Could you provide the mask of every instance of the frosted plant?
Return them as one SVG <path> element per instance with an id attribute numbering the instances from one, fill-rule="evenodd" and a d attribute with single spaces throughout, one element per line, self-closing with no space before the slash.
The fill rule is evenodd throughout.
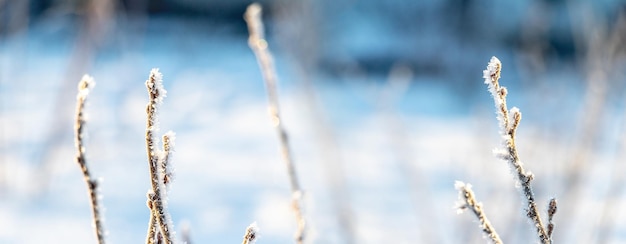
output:
<path id="1" fill-rule="evenodd" d="M 492 57 L 488 64 L 487 69 L 483 71 L 483 76 L 485 84 L 487 84 L 490 92 L 493 97 L 500 128 L 500 132 L 502 139 L 503 148 L 494 150 L 495 155 L 508 162 L 511 167 L 516 178 L 516 185 L 521 186 L 521 191 L 526 202 L 525 212 L 527 216 L 533 223 L 539 238 L 542 243 L 552 243 L 551 238 L 546 229 L 543 223 L 536 203 L 534 193 L 530 183 L 534 177 L 532 173 L 525 170 L 518 154 L 515 142 L 516 131 L 518 127 L 522 117 L 521 113 L 518 108 L 514 107 L 509 111 L 506 102 L 507 88 L 499 86 L 499 79 L 501 75 L 501 70 L 502 64 L 496 57 Z"/>
<path id="2" fill-rule="evenodd" d="M 83 110 L 84 110 L 86 100 L 90 91 L 95 85 L 93 78 L 88 75 L 84 75 L 79 83 L 78 88 L 75 127 L 75 144 L 77 151 L 76 160 L 80 167 L 83 174 L 84 179 L 87 184 L 93 218 L 93 224 L 97 239 L 100 244 L 105 243 L 104 236 L 105 233 L 103 225 L 103 221 L 101 215 L 101 204 L 98 199 L 98 181 L 92 178 L 86 162 L 84 140 L 84 126 L 86 122 Z"/>
<path id="3" fill-rule="evenodd" d="M 487 236 L 496 244 L 502 244 L 502 241 L 489 220 L 487 218 L 482 208 L 482 204 L 475 199 L 475 195 L 471 188 L 471 184 L 467 184 L 460 181 L 456 181 L 455 187 L 459 192 L 459 197 L 461 201 L 457 207 L 459 214 L 468 209 L 469 209 L 476 215 L 480 223 L 479 227 L 480 227 Z"/>
<path id="4" fill-rule="evenodd" d="M 555 198 L 552 198 L 549 203 L 547 213 L 548 211 L 548 219 L 547 234 L 551 239 L 554 228 L 553 218 L 557 211 L 557 202 Z"/>
<path id="5" fill-rule="evenodd" d="M 257 238 L 258 238 L 258 234 L 259 230 L 257 225 L 256 222 L 254 222 L 247 227 L 245 235 L 244 235 L 242 244 L 253 244 L 255 243 Z"/>
<path id="6" fill-rule="evenodd" d="M 152 69 L 148 79 L 145 83 L 149 94 L 149 101 L 147 105 L 146 144 L 150 175 L 152 188 L 147 192 L 147 205 L 151 212 L 146 243 L 156 243 L 162 240 L 166 244 L 173 243 L 174 239 L 173 225 L 167 209 L 167 185 L 170 183 L 171 171 L 167 169 L 170 167 L 170 155 L 172 151 L 174 135 L 171 131 L 164 135 L 163 151 L 157 148 L 158 140 L 155 135 L 158 131 L 158 109 L 166 95 L 166 91 L 163 87 L 162 82 L 162 74 L 156 69 Z"/>
<path id="7" fill-rule="evenodd" d="M 303 243 L 306 222 L 303 215 L 302 200 L 302 191 L 299 184 L 288 141 L 287 133 L 282 123 L 279 110 L 279 104 L 277 92 L 277 76 L 275 70 L 271 53 L 269 51 L 267 42 L 264 36 L 264 27 L 261 18 L 262 9 L 258 3 L 254 3 L 247 8 L 244 18 L 248 24 L 249 32 L 249 45 L 255 54 L 264 79 L 268 98 L 270 118 L 279 138 L 281 145 L 281 154 L 286 166 L 288 172 L 292 194 L 292 204 L 298 226 L 295 237 L 297 243 Z"/>
<path id="8" fill-rule="evenodd" d="M 499 59 L 492 57 L 487 67 L 483 72 L 484 83 L 488 85 L 488 88 L 493 98 L 496 109 L 497 119 L 499 123 L 501 137 L 503 146 L 494 150 L 494 154 L 501 159 L 509 163 L 516 180 L 516 186 L 520 187 L 522 197 L 526 203 L 525 210 L 527 216 L 532 222 L 541 243 L 546 244 L 552 243 L 552 233 L 554 229 L 553 218 L 557 208 L 555 199 L 551 199 L 548 209 L 548 218 L 549 224 L 547 228 L 543 224 L 535 199 L 534 193 L 530 183 L 533 179 L 533 174 L 525 170 L 518 154 L 515 142 L 516 131 L 520 123 L 522 115 L 518 108 L 514 107 L 509 110 L 506 103 L 507 89 L 500 86 L 499 81 L 501 74 L 502 65 Z M 474 195 L 468 193 L 467 188 L 461 184 L 457 183 L 457 188 L 465 195 Z M 471 205 L 467 197 L 465 197 L 467 206 Z M 483 221 L 480 215 L 476 214 L 481 220 L 481 225 L 484 226 Z"/>
<path id="9" fill-rule="evenodd" d="M 168 131 L 162 136 L 163 144 L 162 163 L 160 164 L 161 168 L 160 169 L 161 171 L 159 175 L 161 182 L 165 185 L 166 189 L 166 194 L 169 190 L 171 185 L 170 183 L 173 179 L 173 168 L 171 162 L 175 146 L 174 141 L 175 143 L 175 138 L 176 134 L 172 131 Z"/>

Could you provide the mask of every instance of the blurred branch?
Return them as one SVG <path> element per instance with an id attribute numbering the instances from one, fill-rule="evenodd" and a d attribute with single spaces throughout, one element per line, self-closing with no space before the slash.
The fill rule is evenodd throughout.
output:
<path id="1" fill-rule="evenodd" d="M 308 0 L 297 1 L 287 0 L 280 0 L 273 3 L 272 6 L 276 37 L 287 58 L 291 58 L 288 63 L 292 64 L 297 78 L 300 92 L 304 94 L 303 99 L 306 106 L 303 110 L 310 115 L 307 119 L 311 124 L 319 151 L 320 163 L 326 171 L 324 175 L 328 183 L 328 190 L 332 207 L 338 224 L 338 232 L 343 238 L 343 243 L 350 244 L 355 243 L 355 233 L 354 212 L 350 202 L 349 186 L 346 178 L 340 145 L 337 143 L 336 133 L 329 123 L 327 114 L 319 100 L 315 85 L 313 81 L 320 70 L 318 66 L 320 48 L 317 7 L 319 2 Z"/>
<path id="2" fill-rule="evenodd" d="M 430 178 L 428 174 L 424 174 L 412 154 L 415 149 L 411 147 L 410 134 L 395 108 L 394 104 L 404 96 L 409 90 L 414 73 L 407 65 L 400 63 L 396 63 L 390 70 L 388 79 L 383 88 L 376 87 L 375 96 L 372 96 L 377 107 L 381 110 L 388 136 L 391 143 L 391 149 L 396 156 L 397 166 L 400 172 L 406 179 L 409 189 L 409 193 L 418 224 L 432 226 L 427 230 L 418 227 L 413 231 L 421 237 L 420 242 L 431 243 L 438 239 L 435 233 L 440 221 L 438 216 L 431 211 L 436 205 L 430 196 L 429 188 Z"/>
<path id="3" fill-rule="evenodd" d="M 190 225 L 186 222 L 183 222 L 183 223 L 181 227 L 181 235 L 182 243 L 185 244 L 192 244 L 191 237 L 191 229 Z"/>
<path id="4" fill-rule="evenodd" d="M 292 206 L 295 213 L 298 226 L 295 236 L 296 242 L 301 244 L 304 240 L 305 225 L 306 223 L 303 215 L 302 204 L 302 191 L 299 184 L 286 131 L 282 123 L 279 111 L 279 106 L 277 86 L 277 77 L 272 56 L 268 48 L 268 44 L 264 36 L 264 28 L 261 16 L 262 11 L 261 6 L 257 3 L 249 5 L 244 16 L 248 26 L 250 34 L 249 39 L 249 46 L 254 51 L 264 79 L 268 98 L 270 118 L 279 138 L 281 145 L 282 157 L 286 165 L 289 177 L 292 194 Z"/>
<path id="5" fill-rule="evenodd" d="M 85 103 L 88 95 L 91 89 L 95 84 L 92 77 L 84 74 L 78 86 L 79 90 L 77 97 L 75 131 L 75 144 L 77 151 L 76 160 L 80 167 L 85 181 L 88 187 L 88 191 L 89 195 L 93 218 L 93 224 L 97 239 L 100 244 L 105 243 L 104 236 L 105 231 L 103 226 L 101 214 L 101 205 L 98 199 L 98 181 L 92 177 L 86 162 L 84 140 L 84 126 L 86 122 L 84 112 Z"/>
<path id="6" fill-rule="evenodd" d="M 603 202 L 600 213 L 598 232 L 595 235 L 599 238 L 594 242 L 599 243 L 608 243 L 609 238 L 614 230 L 618 229 L 619 225 L 617 219 L 620 210 L 622 209 L 619 203 L 624 197 L 624 193 L 626 189 L 626 183 L 623 176 L 624 172 L 626 172 L 626 166 L 623 161 L 626 156 L 626 121 L 623 121 L 620 126 L 620 130 L 621 132 L 617 142 L 616 152 L 613 156 L 612 162 L 613 166 L 611 170 L 610 183 L 606 194 L 607 198 Z M 621 118 L 626 118 L 626 112 Z"/>
<path id="7" fill-rule="evenodd" d="M 585 198 L 583 194 L 590 185 L 585 184 L 584 177 L 594 159 L 594 150 L 607 131 L 602 120 L 610 112 L 609 101 L 610 96 L 615 93 L 615 85 L 610 83 L 622 68 L 617 65 L 619 60 L 624 58 L 626 53 L 626 24 L 623 11 L 614 23 L 608 22 L 606 17 L 594 13 L 588 4 L 584 2 L 569 2 L 568 6 L 571 20 L 574 24 L 574 38 L 576 47 L 579 51 L 582 69 L 586 76 L 586 84 L 582 107 L 579 114 L 580 117 L 574 144 L 568 151 L 568 155 L 565 167 L 567 174 L 564 181 L 564 196 L 566 202 L 578 202 Z M 561 225 L 563 229 L 570 231 L 565 236 L 578 236 L 580 240 L 587 241 L 591 239 L 589 235 L 593 235 L 593 229 L 584 228 L 587 232 L 573 232 L 578 229 L 570 226 L 586 222 L 578 221 L 586 211 L 578 211 L 575 205 L 564 204 L 562 212 L 566 212 Z"/>
<path id="8" fill-rule="evenodd" d="M 471 188 L 471 185 L 464 183 L 458 180 L 455 184 L 455 188 L 459 191 L 461 200 L 463 201 L 458 207 L 459 213 L 467 209 L 470 209 L 478 219 L 480 223 L 480 227 L 487 236 L 491 239 L 494 244 L 502 244 L 502 241 L 489 220 L 487 218 L 482 208 L 482 204 L 475 199 L 475 195 Z"/>
<path id="9" fill-rule="evenodd" d="M 72 55 L 67 66 L 66 77 L 73 77 L 88 70 L 101 43 L 109 33 L 110 25 L 113 21 L 114 13 L 114 0 L 91 0 L 82 5 L 76 4 L 71 6 L 76 14 L 80 14 L 82 18 L 78 22 L 81 26 L 77 36 Z M 54 111 L 50 120 L 50 134 L 46 137 L 42 143 L 42 150 L 39 164 L 37 188 L 44 191 L 48 183 L 53 162 L 51 155 L 57 150 L 58 140 L 65 137 L 67 133 L 64 125 L 65 121 L 58 118 L 65 118 L 69 112 L 67 109 L 69 100 L 66 100 L 69 96 L 68 92 L 73 85 L 70 79 L 63 79 L 65 82 L 61 84 L 61 88 L 54 104 Z"/>

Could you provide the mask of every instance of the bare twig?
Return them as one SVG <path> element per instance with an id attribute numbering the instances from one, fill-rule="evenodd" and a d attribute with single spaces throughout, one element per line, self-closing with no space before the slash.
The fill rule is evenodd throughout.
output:
<path id="1" fill-rule="evenodd" d="M 173 177 L 171 162 L 174 150 L 175 132 L 169 131 L 162 136 L 163 144 L 163 157 L 161 165 L 161 170 L 160 175 L 163 183 L 167 188 L 168 191 Z"/>
<path id="2" fill-rule="evenodd" d="M 83 142 L 84 135 L 83 131 L 85 123 L 86 123 L 83 110 L 84 110 L 86 99 L 91 89 L 95 84 L 92 77 L 84 74 L 78 86 L 78 90 L 76 111 L 75 132 L 75 144 L 77 151 L 76 160 L 82 171 L 84 179 L 87 184 L 93 218 L 93 223 L 95 230 L 97 239 L 100 244 L 105 243 L 104 236 L 105 233 L 102 219 L 100 215 L 101 208 L 98 199 L 98 181 L 92 177 L 86 163 L 84 140 Z"/>
<path id="3" fill-rule="evenodd" d="M 92 67 L 95 60 L 95 55 L 99 52 L 102 42 L 109 39 L 111 19 L 113 21 L 115 1 L 109 0 L 103 0 L 101 1 L 86 1 L 79 4 L 74 4 L 67 2 L 63 3 L 64 8 L 69 6 L 71 12 L 77 13 L 80 20 L 76 30 L 76 36 L 71 53 L 67 60 L 65 73 L 65 77 L 73 77 L 77 74 Z M 52 169 L 56 166 L 52 155 L 59 150 L 59 140 L 64 140 L 67 132 L 65 129 L 65 118 L 70 116 L 69 111 L 65 108 L 70 105 L 66 103 L 68 95 L 65 91 L 70 91 L 74 84 L 71 79 L 67 79 L 61 86 L 56 100 L 51 101 L 54 111 L 48 114 L 52 115 L 52 118 L 46 118 L 47 123 L 47 127 L 51 133 L 40 143 L 45 146 L 38 152 L 39 156 L 37 177 L 33 179 L 33 184 L 37 193 L 48 191 Z M 12 16 L 19 17 L 14 20 L 23 18 L 26 22 L 22 23 L 28 26 L 28 12 L 31 7 L 35 6 L 33 1 L 6 1 L 16 8 L 9 8 Z M 13 21 L 9 20 L 8 26 L 10 29 Z M 8 19 L 3 18 L 3 27 Z M 5 9 L 2 5 L 0 2 L 0 9 Z"/>
<path id="4" fill-rule="evenodd" d="M 617 153 L 614 154 L 612 158 L 611 181 L 607 193 L 607 198 L 601 206 L 600 208 L 601 212 L 598 222 L 600 225 L 598 233 L 596 234 L 597 238 L 594 242 L 597 243 L 608 243 L 612 233 L 620 226 L 620 211 L 622 209 L 621 199 L 623 198 L 626 187 L 626 179 L 624 179 L 623 174 L 626 170 L 626 166 L 623 162 L 623 159 L 626 158 L 626 123 L 622 122 L 620 127 L 621 135 L 617 143 Z M 626 19 L 625 21 L 625 29 L 626 27 Z"/>
<path id="5" fill-rule="evenodd" d="M 159 162 L 159 170 L 158 174 L 159 180 L 164 186 L 166 194 L 169 189 L 172 178 L 171 161 L 173 150 L 174 145 L 175 133 L 169 130 L 163 137 L 163 148 L 162 157 Z M 163 241 L 163 237 L 158 230 L 157 221 L 154 214 L 155 208 L 154 203 L 156 196 L 151 188 L 147 194 L 147 206 L 151 211 L 148 230 L 147 236 L 146 243 L 150 244 L 154 243 L 158 243 Z"/>
<path id="6" fill-rule="evenodd" d="M 337 136 L 329 122 L 328 116 L 320 104 L 317 92 L 312 80 L 318 68 L 320 42 L 323 37 L 319 35 L 319 10 L 316 1 L 303 0 L 301 1 L 283 1 L 279 4 L 272 4 L 273 13 L 272 17 L 276 31 L 274 35 L 277 43 L 284 51 L 294 72 L 294 80 L 302 93 L 303 111 L 307 117 L 312 130 L 316 131 L 314 140 L 318 147 L 320 157 L 317 161 L 323 166 L 325 178 L 328 182 L 327 187 L 331 199 L 330 204 L 338 224 L 336 231 L 343 236 L 342 244 L 355 244 L 355 230 L 354 211 L 351 205 L 344 168 L 345 164 L 337 140 Z"/>
<path id="7" fill-rule="evenodd" d="M 150 211 L 150 217 L 148 225 L 148 230 L 146 240 L 146 244 L 152 244 L 157 243 L 157 236 L 158 230 L 157 221 L 154 214 L 153 213 L 154 204 L 153 203 L 153 199 L 155 198 L 155 194 L 154 194 L 151 189 L 147 194 L 147 200 L 146 204 Z"/>
<path id="8" fill-rule="evenodd" d="M 460 181 L 456 181 L 455 188 L 459 191 L 461 200 L 463 201 L 458 207 L 458 211 L 461 212 L 467 209 L 470 209 L 478 219 L 480 222 L 479 226 L 483 231 L 495 244 L 501 244 L 503 243 L 499 236 L 490 222 L 487 218 L 482 208 L 482 203 L 478 202 L 475 198 L 474 192 L 472 190 L 470 184 L 467 184 Z"/>
<path id="9" fill-rule="evenodd" d="M 299 184 L 288 141 L 287 133 L 282 123 L 279 111 L 279 104 L 277 90 L 277 78 L 271 53 L 269 51 L 267 42 L 264 36 L 264 27 L 261 18 L 262 8 L 257 2 L 249 6 L 245 14 L 245 19 L 248 25 L 250 35 L 249 38 L 249 46 L 254 51 L 264 79 L 268 97 L 270 118 L 280 140 L 282 156 L 288 171 L 292 193 L 292 203 L 298 225 L 298 228 L 295 237 L 297 243 L 302 243 L 304 239 L 305 225 L 305 220 L 303 216 L 301 203 L 302 191 Z"/>
<path id="10" fill-rule="evenodd" d="M 242 244 L 253 244 L 255 243 L 258 236 L 258 232 L 259 230 L 257 226 L 256 221 L 248 226 L 246 230 L 246 234 L 244 235 Z"/>
<path id="11" fill-rule="evenodd" d="M 504 150 L 500 149 L 495 150 L 496 155 L 510 164 L 516 175 L 516 180 L 522 188 L 523 197 L 527 203 L 526 214 L 533 222 L 540 241 L 545 244 L 552 242 L 540 217 L 531 183 L 533 176 L 531 172 L 526 172 L 520 159 L 519 158 L 515 142 L 515 134 L 521 120 L 521 113 L 518 108 L 513 107 L 509 112 L 506 103 L 506 98 L 507 92 L 506 88 L 499 85 L 499 80 L 501 72 L 501 63 L 496 57 L 492 57 L 486 69 L 483 73 L 483 77 L 494 99 L 495 106 L 500 128 L 500 133 L 503 139 Z"/>
<path id="12" fill-rule="evenodd" d="M 152 69 L 150 73 L 149 78 L 145 83 L 149 94 L 149 102 L 146 109 L 147 114 L 146 137 L 146 144 L 149 167 L 153 197 L 149 194 L 149 207 L 151 207 L 151 213 L 156 220 L 161 235 L 165 244 L 170 244 L 174 241 L 172 228 L 171 219 L 167 210 L 165 199 L 166 199 L 166 187 L 163 181 L 164 176 L 160 172 L 165 157 L 163 152 L 157 148 L 157 140 L 155 134 L 158 130 L 158 115 L 157 117 L 158 108 L 166 94 L 162 84 L 162 74 L 156 69 Z M 151 225 L 148 229 L 152 229 Z"/>
<path id="13" fill-rule="evenodd" d="M 549 203 L 547 211 L 548 215 L 548 220 L 547 233 L 548 237 L 552 240 L 552 236 L 554 229 L 554 225 L 553 218 L 557 211 L 557 202 L 555 198 L 552 198 Z"/>

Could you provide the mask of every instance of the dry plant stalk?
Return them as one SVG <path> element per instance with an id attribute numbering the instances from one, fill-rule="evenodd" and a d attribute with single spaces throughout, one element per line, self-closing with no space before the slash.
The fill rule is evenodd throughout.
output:
<path id="1" fill-rule="evenodd" d="M 258 236 L 259 229 L 256 223 L 256 221 L 248 226 L 246 230 L 246 234 L 244 235 L 242 244 L 253 244 L 255 243 Z"/>
<path id="2" fill-rule="evenodd" d="M 164 179 L 170 179 L 165 170 L 170 159 L 171 147 L 170 140 L 174 133 L 168 132 L 164 137 L 164 150 L 159 150 L 157 146 L 158 140 L 155 135 L 158 130 L 158 108 L 166 94 L 162 84 L 162 74 L 156 69 L 152 69 L 150 73 L 149 78 L 145 83 L 149 94 L 149 102 L 146 109 L 147 114 L 146 137 L 146 145 L 152 189 L 147 194 L 148 199 L 147 204 L 151 212 L 146 243 L 154 243 L 162 240 L 165 244 L 169 244 L 174 241 L 173 232 L 173 228 L 167 207 L 167 184 Z"/>
<path id="3" fill-rule="evenodd" d="M 159 238 L 157 237 L 158 229 L 159 228 L 157 222 L 155 215 L 153 213 L 154 204 L 153 202 L 155 198 L 155 194 L 150 190 L 147 194 L 147 200 L 146 202 L 147 206 L 150 211 L 150 216 L 148 225 L 148 229 L 146 239 L 146 244 L 153 244 L 158 242 Z"/>
<path id="4" fill-rule="evenodd" d="M 475 195 L 471 188 L 471 185 L 464 183 L 458 180 L 455 184 L 455 188 L 459 191 L 460 197 L 463 202 L 459 204 L 458 209 L 459 213 L 467 209 L 470 209 L 478 219 L 480 222 L 479 226 L 488 237 L 492 240 L 494 244 L 502 244 L 502 241 L 484 212 L 482 208 L 482 204 L 475 199 Z"/>
<path id="5" fill-rule="evenodd" d="M 285 129 L 282 124 L 279 109 L 279 104 L 277 90 L 277 77 L 273 63 L 273 59 L 264 36 L 264 27 L 261 18 L 262 11 L 261 7 L 258 3 L 253 3 L 247 9 L 244 18 L 246 20 L 249 30 L 249 45 L 255 54 L 262 73 L 265 84 L 268 97 L 269 111 L 273 126 L 276 130 L 281 144 L 281 154 L 287 168 L 292 192 L 292 203 L 298 225 L 297 231 L 295 237 L 297 243 L 303 243 L 305 228 L 305 220 L 303 216 L 301 203 L 302 191 L 299 184 L 288 141 L 288 137 Z"/>
<path id="6" fill-rule="evenodd" d="M 548 220 L 547 233 L 550 239 L 552 239 L 553 229 L 554 231 L 554 225 L 553 218 L 557 211 L 557 202 L 555 198 L 552 198 L 549 203 L 547 212 L 548 214 Z"/>
<path id="7" fill-rule="evenodd" d="M 161 181 L 166 187 L 167 191 L 171 185 L 173 175 L 172 170 L 171 162 L 174 149 L 175 132 L 169 131 L 162 136 L 163 144 L 163 155 L 160 172 Z"/>
<path id="8" fill-rule="evenodd" d="M 93 78 L 87 75 L 84 75 L 79 83 L 78 88 L 75 128 L 75 144 L 77 151 L 76 160 L 82 171 L 84 179 L 87 184 L 93 218 L 93 224 L 97 239 L 100 244 L 105 243 L 104 234 L 105 233 L 102 219 L 100 215 L 101 209 L 98 199 L 98 181 L 92 177 L 86 163 L 84 140 L 84 126 L 86 122 L 83 110 L 84 110 L 86 99 L 90 91 L 95 85 Z"/>
<path id="9" fill-rule="evenodd" d="M 496 57 L 492 57 L 488 64 L 487 69 L 483 71 L 483 77 L 495 102 L 497 117 L 499 123 L 504 149 L 497 149 L 493 151 L 498 157 L 508 162 L 514 171 L 517 183 L 521 186 L 523 197 L 527 203 L 526 210 L 526 215 L 533 222 L 540 241 L 545 244 L 552 242 L 551 238 L 541 219 L 531 184 L 533 178 L 533 174 L 525 170 L 518 154 L 515 142 L 516 131 L 521 120 L 521 113 L 518 108 L 514 107 L 509 111 L 506 102 L 507 89 L 499 85 L 502 64 Z"/>
<path id="10" fill-rule="evenodd" d="M 159 181 L 163 183 L 165 189 L 165 193 L 167 193 L 169 189 L 172 178 L 171 160 L 174 146 L 175 135 L 172 131 L 168 131 L 163 137 L 163 150 L 160 155 L 162 156 L 159 162 L 159 171 L 158 173 Z M 158 230 L 158 222 L 154 214 L 150 213 L 149 227 L 147 235 L 146 243 L 158 243 L 163 240 L 162 236 Z M 147 205 L 151 212 L 154 210 L 154 203 L 156 196 L 151 189 L 147 194 Z"/>

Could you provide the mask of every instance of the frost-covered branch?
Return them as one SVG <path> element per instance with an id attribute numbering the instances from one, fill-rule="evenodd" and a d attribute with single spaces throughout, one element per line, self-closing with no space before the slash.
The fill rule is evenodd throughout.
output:
<path id="1" fill-rule="evenodd" d="M 249 30 L 249 45 L 255 54 L 263 76 L 268 96 L 270 118 L 280 140 L 282 156 L 288 171 L 292 193 L 292 203 L 298 225 L 298 228 L 295 237 L 297 243 L 302 243 L 304 239 L 305 225 L 302 208 L 302 191 L 299 184 L 288 141 L 287 133 L 282 123 L 279 111 L 279 104 L 277 90 L 277 78 L 272 56 L 269 51 L 267 42 L 264 36 L 264 27 L 261 18 L 262 11 L 261 7 L 258 3 L 253 3 L 247 9 L 244 18 L 246 20 Z"/>
<path id="2" fill-rule="evenodd" d="M 159 238 L 157 236 L 159 226 L 158 226 L 156 218 L 154 214 L 153 215 L 154 209 L 154 205 L 153 203 L 155 196 L 151 189 L 147 194 L 147 199 L 146 203 L 148 208 L 150 211 L 150 216 L 148 225 L 148 229 L 146 239 L 146 244 L 153 244 L 158 243 Z"/>
<path id="3" fill-rule="evenodd" d="M 521 120 L 521 112 L 515 107 L 509 111 L 506 104 L 507 89 L 499 85 L 502 64 L 496 57 L 492 57 L 488 64 L 487 69 L 483 71 L 484 82 L 488 85 L 489 90 L 493 97 L 496 108 L 497 118 L 499 122 L 501 136 L 504 149 L 497 149 L 493 152 L 500 158 L 508 162 L 512 168 L 516 176 L 516 180 L 522 188 L 523 198 L 527 201 L 526 214 L 533 222 L 538 236 L 542 243 L 551 243 L 551 239 L 540 217 L 531 183 L 533 178 L 533 174 L 524 170 L 521 160 L 519 158 L 515 142 L 516 131 Z"/>
<path id="4" fill-rule="evenodd" d="M 485 234 L 492 240 L 494 244 L 502 244 L 502 241 L 489 220 L 487 218 L 482 208 L 482 204 L 476 200 L 470 184 L 467 184 L 460 181 L 456 181 L 455 188 L 459 191 L 459 195 L 461 202 L 458 207 L 459 213 L 467 209 L 470 209 L 478 219 L 480 223 L 479 227 L 480 227 Z"/>
<path id="5" fill-rule="evenodd" d="M 163 137 L 163 150 L 159 160 L 159 171 L 157 176 L 159 181 L 163 183 L 163 188 L 166 196 L 168 192 L 172 181 L 173 174 L 172 172 L 171 161 L 174 148 L 175 133 L 169 130 Z M 146 243 L 150 244 L 153 243 L 159 243 L 159 241 L 163 241 L 163 238 L 158 229 L 161 226 L 157 226 L 158 222 L 154 214 L 152 213 L 156 210 L 155 207 L 154 202 L 156 198 L 156 193 L 155 195 L 152 188 L 147 194 L 147 205 L 151 212 L 149 223 L 149 227 L 147 235 Z"/>
<path id="6" fill-rule="evenodd" d="M 171 185 L 173 175 L 171 162 L 174 150 L 175 143 L 175 133 L 171 131 L 167 131 L 162 137 L 163 143 L 163 157 L 161 165 L 161 171 L 159 175 L 161 177 L 161 181 L 166 187 L 167 191 Z"/>
<path id="7" fill-rule="evenodd" d="M 258 236 L 258 232 L 259 230 L 257 225 L 256 222 L 254 222 L 247 227 L 245 235 L 244 235 L 242 244 L 253 244 L 255 243 Z"/>
<path id="8" fill-rule="evenodd" d="M 151 211 L 151 219 L 149 225 L 148 237 L 146 242 L 150 244 L 153 239 L 158 239 L 159 234 L 161 235 L 165 244 L 169 244 L 174 241 L 172 224 L 171 219 L 167 210 L 167 197 L 166 186 L 164 182 L 165 177 L 162 170 L 164 162 L 169 156 L 169 150 L 162 151 L 157 147 L 158 141 L 155 135 L 158 130 L 158 109 L 166 94 L 166 90 L 162 86 L 162 74 L 156 69 L 152 69 L 148 79 L 145 83 L 149 94 L 149 102 L 146 109 L 147 114 L 146 135 L 146 144 L 152 190 L 148 192 L 148 206 Z M 159 227 L 159 232 L 151 234 L 154 230 L 154 221 Z"/>
<path id="9" fill-rule="evenodd" d="M 98 181 L 92 177 L 86 163 L 83 128 L 86 122 L 83 110 L 84 110 L 86 99 L 90 91 L 95 85 L 93 78 L 87 75 L 84 75 L 79 83 L 78 88 L 75 128 L 75 144 L 77 151 L 76 160 L 80 167 L 85 181 L 87 185 L 90 198 L 90 203 L 92 211 L 94 228 L 98 242 L 101 244 L 105 243 L 104 236 L 105 233 L 103 225 L 103 221 L 100 215 L 101 210 L 100 203 L 98 200 Z"/>

